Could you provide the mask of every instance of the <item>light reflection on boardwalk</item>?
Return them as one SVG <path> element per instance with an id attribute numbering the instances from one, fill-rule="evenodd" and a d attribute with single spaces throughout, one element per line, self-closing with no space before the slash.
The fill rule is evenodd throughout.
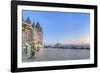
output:
<path id="1" fill-rule="evenodd" d="M 34 62 L 39 61 L 50 61 L 63 60 L 74 60 L 85 59 L 89 59 L 90 57 L 90 50 L 88 49 L 62 49 L 48 48 L 42 48 L 40 51 L 35 54 L 35 56 L 34 56 L 30 59 L 23 59 L 24 62 L 32 62 L 36 61 Z"/>

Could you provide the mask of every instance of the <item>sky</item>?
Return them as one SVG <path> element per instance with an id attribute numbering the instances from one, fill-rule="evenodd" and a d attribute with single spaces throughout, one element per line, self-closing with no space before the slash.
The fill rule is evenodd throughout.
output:
<path id="1" fill-rule="evenodd" d="M 43 29 L 43 40 L 44 44 L 49 44 L 47 45 L 59 43 L 64 44 L 77 43 L 79 44 L 81 42 L 88 43 L 90 39 L 90 14 L 88 13 L 84 13 L 68 12 L 58 12 L 48 11 L 50 12 L 46 11 L 41 11 L 27 10 L 23 10 L 22 12 L 22 16 L 25 20 L 28 16 L 29 17 L 31 21 L 37 23 L 35 22 L 39 22 L 41 26 Z"/>

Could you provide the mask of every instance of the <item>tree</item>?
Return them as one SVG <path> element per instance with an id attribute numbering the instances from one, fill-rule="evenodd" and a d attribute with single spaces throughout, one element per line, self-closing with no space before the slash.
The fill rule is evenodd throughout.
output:
<path id="1" fill-rule="evenodd" d="M 25 28 L 28 26 L 26 24 L 22 23 L 22 31 L 25 31 Z"/>

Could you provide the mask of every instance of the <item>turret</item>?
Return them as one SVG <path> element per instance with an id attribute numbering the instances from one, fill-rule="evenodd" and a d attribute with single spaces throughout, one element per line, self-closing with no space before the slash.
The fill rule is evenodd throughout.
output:
<path id="1" fill-rule="evenodd" d="M 37 22 L 36 27 L 38 30 L 38 31 L 42 32 L 42 29 L 39 22 Z"/>
<path id="2" fill-rule="evenodd" d="M 35 26 L 35 22 L 33 22 L 32 25 L 33 29 Z"/>
<path id="3" fill-rule="evenodd" d="M 27 19 L 25 21 L 26 23 L 31 24 L 31 21 L 29 17 L 27 17 Z"/>

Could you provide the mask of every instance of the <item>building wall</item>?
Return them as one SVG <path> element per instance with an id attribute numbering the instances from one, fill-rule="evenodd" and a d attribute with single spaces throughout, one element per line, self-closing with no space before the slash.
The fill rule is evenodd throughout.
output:
<path id="1" fill-rule="evenodd" d="M 37 27 L 32 27 L 32 25 L 30 24 L 26 24 L 25 29 L 24 27 L 24 31 L 22 31 L 22 40 L 23 44 L 28 43 L 34 44 L 39 46 L 43 47 L 43 33 L 36 28 Z M 24 23 L 22 26 L 23 28 Z"/>

